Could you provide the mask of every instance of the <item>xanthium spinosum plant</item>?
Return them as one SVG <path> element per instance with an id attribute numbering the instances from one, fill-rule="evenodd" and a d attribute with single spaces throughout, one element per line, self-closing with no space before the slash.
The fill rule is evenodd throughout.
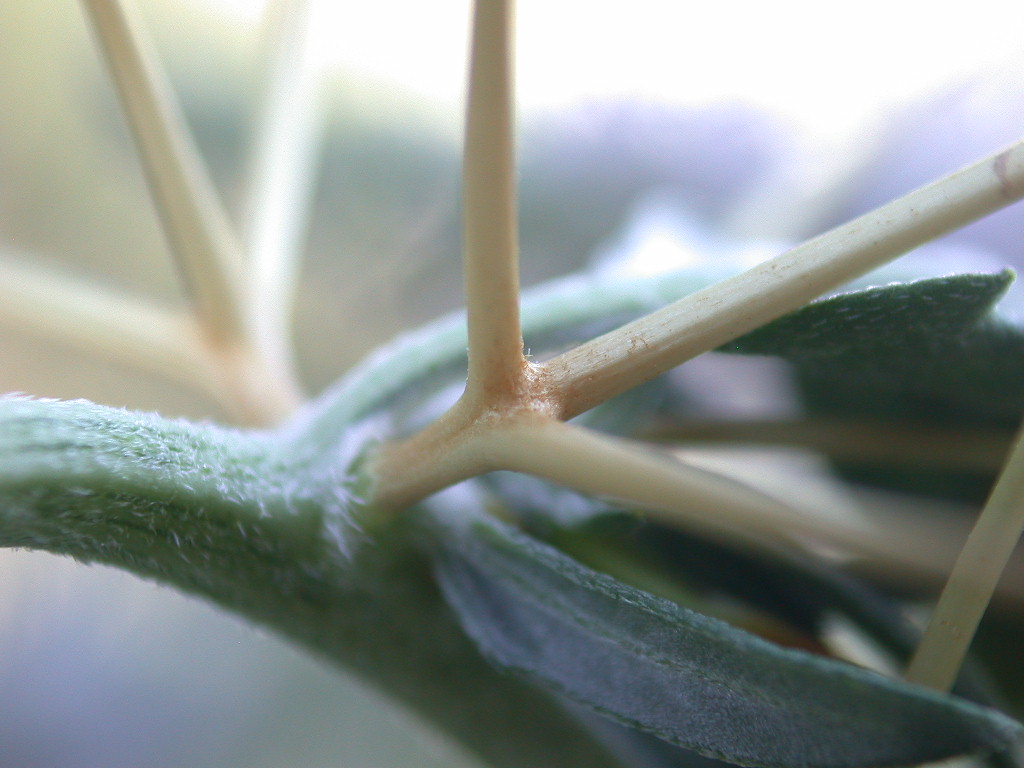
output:
<path id="1" fill-rule="evenodd" d="M 475 1 L 462 182 L 466 314 L 437 321 L 382 348 L 312 402 L 304 402 L 294 371 L 287 321 L 295 279 L 294 236 L 308 205 L 313 76 L 299 41 L 307 10 L 302 2 L 283 2 L 273 31 L 278 41 L 241 233 L 229 223 L 145 37 L 121 0 L 82 0 L 125 110 L 159 215 L 192 303 L 184 319 L 144 305 L 111 313 L 102 295 L 56 305 L 31 274 L 5 264 L 7 311 L 53 318 L 67 339 L 197 385 L 217 398 L 240 426 L 198 424 L 91 404 L 8 395 L 0 401 L 0 542 L 120 567 L 207 599 L 360 675 L 419 713 L 487 764 L 498 766 L 682 766 L 698 755 L 740 765 L 828 768 L 911 765 L 963 755 L 1006 766 L 1022 727 L 998 709 L 984 680 L 962 664 L 968 645 L 1020 533 L 1024 511 L 1024 453 L 1013 447 L 923 635 L 904 619 L 897 604 L 839 567 L 873 564 L 935 578 L 948 564 L 895 516 L 833 513 L 698 460 L 701 420 L 665 372 L 707 351 L 781 358 L 792 369 L 807 417 L 796 437 L 779 424 L 724 439 L 813 446 L 833 461 L 832 484 L 882 483 L 909 491 L 915 481 L 951 472 L 991 478 L 991 460 L 980 470 L 966 445 L 1005 449 L 1024 396 L 1014 361 L 1024 352 L 1024 332 L 991 313 L 1011 274 L 961 274 L 857 289 L 815 300 L 904 253 L 1024 196 L 1024 144 L 1014 145 L 729 279 L 709 284 L 694 270 L 632 279 L 597 273 L 574 275 L 519 296 L 510 1 Z M 825 629 L 839 615 L 882 651 L 894 668 L 884 673 L 851 663 Z"/>

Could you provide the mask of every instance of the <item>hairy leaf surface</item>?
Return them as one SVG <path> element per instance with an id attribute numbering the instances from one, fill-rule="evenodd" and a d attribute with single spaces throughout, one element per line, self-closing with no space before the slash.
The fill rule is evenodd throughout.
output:
<path id="1" fill-rule="evenodd" d="M 979 750 L 1006 747 L 1021 727 L 998 712 L 889 679 L 849 665 L 782 648 L 586 569 L 557 551 L 492 521 L 458 527 L 436 560 L 444 593 L 485 655 L 500 666 L 518 672 L 626 724 L 649 731 L 670 742 L 710 756 L 745 765 L 832 768 L 914 764 Z"/>

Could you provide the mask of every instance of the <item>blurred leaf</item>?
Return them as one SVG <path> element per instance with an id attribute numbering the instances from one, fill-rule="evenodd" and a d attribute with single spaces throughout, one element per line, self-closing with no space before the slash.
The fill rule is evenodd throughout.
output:
<path id="1" fill-rule="evenodd" d="M 832 365 L 810 360 L 797 362 L 795 371 L 805 409 L 813 415 L 938 426 L 953 430 L 1004 430 L 1008 444 L 1024 413 L 1024 330 L 992 317 L 957 337 L 921 343 L 912 354 L 866 360 L 856 373 L 846 363 Z M 837 465 L 848 479 L 914 493 L 981 503 L 989 492 L 996 471 L 916 469 L 912 466 L 884 466 L 875 462 L 840 461 Z"/>
<path id="2" fill-rule="evenodd" d="M 667 741 L 710 756 L 745 765 L 786 766 L 870 766 L 915 764 L 980 750 L 1005 748 L 1021 727 L 996 711 L 885 678 L 849 665 L 782 648 L 591 571 L 553 549 L 496 523 L 479 520 L 453 526 L 436 562 L 442 587 L 469 634 L 494 663 L 537 681 L 623 723 L 654 733 Z"/>

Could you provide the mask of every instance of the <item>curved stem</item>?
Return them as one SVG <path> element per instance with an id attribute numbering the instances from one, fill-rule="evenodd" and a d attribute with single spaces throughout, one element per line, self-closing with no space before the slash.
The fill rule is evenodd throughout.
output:
<path id="1" fill-rule="evenodd" d="M 463 210 L 464 263 L 469 335 L 469 377 L 467 394 L 487 399 L 517 390 L 524 374 L 525 363 L 519 317 L 519 295 L 513 101 L 513 0 L 477 0 L 474 7 L 473 35 L 464 149 Z"/>
<path id="2" fill-rule="evenodd" d="M 690 359 L 796 309 L 822 294 L 916 247 L 1024 197 L 1024 141 L 879 208 L 741 274 L 690 295 L 669 306 L 559 356 L 546 364 L 553 386 L 561 391 L 563 418 L 571 418 Z"/>

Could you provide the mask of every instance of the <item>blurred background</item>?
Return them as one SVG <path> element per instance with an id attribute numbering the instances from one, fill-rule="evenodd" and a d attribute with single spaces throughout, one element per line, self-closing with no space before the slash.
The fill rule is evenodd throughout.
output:
<path id="1" fill-rule="evenodd" d="M 519 67 L 522 271 L 526 286 L 585 266 L 595 253 L 661 247 L 679 262 L 749 242 L 787 243 L 811 235 L 1017 139 L 1024 125 L 1024 61 L 1019 53 L 1024 5 L 986 0 L 944 11 L 926 2 L 837 4 L 805 2 L 695 4 L 638 0 L 628 5 L 580 0 L 520 1 Z M 361 768 L 415 765 L 470 765 L 455 749 L 362 686 L 206 605 L 116 572 L 24 552 L 0 552 L 0 766 L 55 767 L 275 766 Z M 294 331 L 304 383 L 315 394 L 376 346 L 401 331 L 459 306 L 459 152 L 468 2 L 366 4 L 325 0 L 316 11 L 314 46 L 324 65 L 323 143 Z M 124 124 L 78 6 L 71 1 L 4 0 L 0 20 L 0 258 L 26 259 L 59 272 L 170 306 L 183 302 Z M 260 86 L 257 45 L 263 5 L 255 0 L 139 0 L 144 14 L 229 209 L 237 209 Z M 0 326 L 0 390 L 93 401 L 196 418 L 223 418 L 204 396 L 12 326 Z M 1022 261 L 1020 212 L 1010 209 L 946 240 L 944 250 L 909 258 L 923 276 L 971 266 L 996 269 Z"/>

